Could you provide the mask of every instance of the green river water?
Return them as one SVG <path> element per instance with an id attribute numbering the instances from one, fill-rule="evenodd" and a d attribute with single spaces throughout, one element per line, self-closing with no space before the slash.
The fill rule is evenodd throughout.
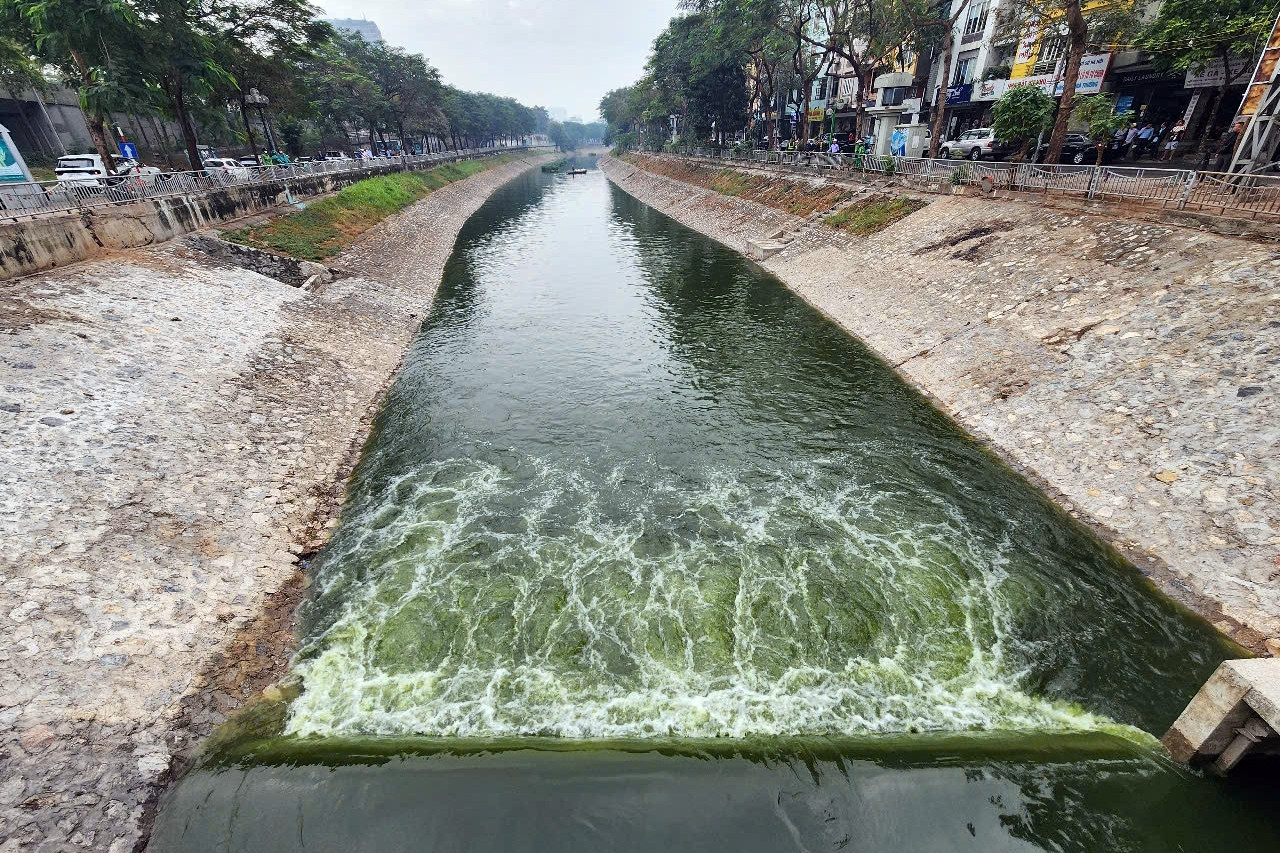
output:
<path id="1" fill-rule="evenodd" d="M 753 264 L 625 195 L 594 169 L 584 178 L 531 173 L 500 190 L 464 228 L 431 312 L 387 398 L 356 474 L 336 537 L 317 559 L 295 670 L 303 689 L 269 735 L 230 737 L 165 798 L 151 850 L 1255 851 L 1280 849 L 1277 787 L 1248 768 L 1228 782 L 1204 778 L 1164 761 L 1155 742 L 1216 664 L 1240 652 L 1155 592 L 1139 573 L 976 444 L 862 347 Z"/>

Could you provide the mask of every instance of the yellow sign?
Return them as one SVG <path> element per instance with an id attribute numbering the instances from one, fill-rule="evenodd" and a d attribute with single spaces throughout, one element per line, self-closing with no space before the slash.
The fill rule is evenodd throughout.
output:
<path id="1" fill-rule="evenodd" d="M 825 109 L 821 108 L 812 108 L 807 112 L 809 122 L 822 122 L 825 118 Z"/>

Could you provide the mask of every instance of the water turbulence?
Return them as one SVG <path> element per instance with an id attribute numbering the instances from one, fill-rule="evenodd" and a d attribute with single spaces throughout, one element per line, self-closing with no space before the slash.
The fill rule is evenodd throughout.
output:
<path id="1" fill-rule="evenodd" d="M 504 188 L 465 228 L 434 307 L 376 423 L 334 540 L 318 559 L 296 670 L 302 690 L 286 711 L 283 742 L 368 756 L 384 743 L 434 743 L 453 758 L 419 759 L 431 772 L 382 766 L 357 784 L 396 787 L 397 773 L 453 793 L 446 812 L 471 829 L 461 848 L 487 848 L 460 792 L 477 780 L 459 768 L 488 767 L 484 780 L 524 778 L 509 795 L 530 808 L 544 786 L 568 785 L 583 804 L 608 780 L 644 779 L 645 820 L 653 820 L 653 790 L 713 812 L 759 788 L 784 846 L 753 845 L 745 828 L 734 849 L 839 847 L 822 810 L 865 828 L 872 789 L 889 784 L 879 826 L 893 814 L 903 840 L 913 836 L 896 802 L 943 809 L 923 795 L 933 784 L 962 820 L 943 834 L 988 849 L 1117 849 L 1135 825 L 1082 804 L 1173 786 L 1163 803 L 1203 803 L 1204 784 L 1162 764 L 1148 747 L 1229 649 L 1209 627 L 1158 596 L 1135 570 L 972 441 L 863 348 L 756 267 L 631 199 L 594 172 L 585 177 L 531 175 Z M 772 766 L 804 779 L 805 819 L 788 815 Z M 853 773 L 847 743 L 856 742 L 878 770 Z M 636 757 L 647 741 L 700 758 Z M 757 769 L 705 762 L 725 745 Z M 288 776 L 309 797 L 339 777 L 302 777 Z M 544 751 L 512 770 L 501 756 L 531 745 Z M 945 740 L 958 734 L 987 736 L 992 751 L 963 746 Z M 995 801 L 1017 800 L 1014 824 L 993 818 Z M 570 741 L 601 747 L 591 759 L 562 749 Z M 209 800 L 197 778 L 178 799 Z M 605 810 L 616 818 L 630 801 L 621 792 Z M 1006 846 L 976 836 L 987 820 Z M 573 833 L 563 829 L 552 849 L 573 849 Z M 642 849 L 643 832 L 616 849 Z M 628 755 L 625 773 L 604 756 Z M 631 818 L 604 824 L 627 833 Z M 996 753 L 1032 749 L 1016 761 Z M 1073 837 L 1071 820 L 1092 828 Z"/>

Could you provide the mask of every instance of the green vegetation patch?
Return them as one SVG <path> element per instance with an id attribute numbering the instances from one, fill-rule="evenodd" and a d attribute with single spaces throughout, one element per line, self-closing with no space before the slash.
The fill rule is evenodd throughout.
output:
<path id="1" fill-rule="evenodd" d="M 257 225 L 228 232 L 222 236 L 238 243 L 304 260 L 318 261 L 335 255 L 353 243 L 366 231 L 387 217 L 400 211 L 439 188 L 511 161 L 514 156 L 504 155 L 483 160 L 471 160 L 443 165 L 429 171 L 396 173 L 362 180 L 300 210 Z"/>
<path id="2" fill-rule="evenodd" d="M 825 223 L 830 226 L 842 229 L 861 236 L 871 235 L 887 227 L 926 206 L 928 202 L 905 196 L 894 198 L 876 198 L 856 202 L 833 215 L 826 217 Z"/>

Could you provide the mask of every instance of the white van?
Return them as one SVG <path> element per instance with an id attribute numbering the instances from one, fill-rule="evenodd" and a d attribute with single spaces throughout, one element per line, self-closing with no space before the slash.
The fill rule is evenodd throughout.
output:
<path id="1" fill-rule="evenodd" d="M 101 156 L 95 153 L 89 154 L 66 155 L 59 158 L 54 170 L 58 181 L 85 187 L 101 187 L 115 184 L 120 177 L 137 176 L 149 181 L 161 172 L 158 168 L 140 165 L 137 161 L 121 157 L 115 156 L 109 169 L 104 166 Z"/>

